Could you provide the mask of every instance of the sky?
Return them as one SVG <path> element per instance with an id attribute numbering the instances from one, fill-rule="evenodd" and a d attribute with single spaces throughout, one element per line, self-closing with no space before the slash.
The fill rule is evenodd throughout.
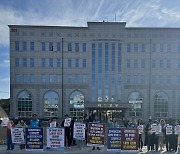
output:
<path id="1" fill-rule="evenodd" d="M 180 27 L 180 0 L 0 0 L 0 99 L 5 98 L 9 98 L 10 94 L 10 86 L 9 45 L 9 30 L 8 25 L 12 24 L 29 25 L 47 25 L 70 26 L 87 26 L 87 22 L 106 21 L 115 21 L 115 15 L 116 17 L 116 21 L 121 22 L 127 22 L 126 26 L 129 27 Z"/>

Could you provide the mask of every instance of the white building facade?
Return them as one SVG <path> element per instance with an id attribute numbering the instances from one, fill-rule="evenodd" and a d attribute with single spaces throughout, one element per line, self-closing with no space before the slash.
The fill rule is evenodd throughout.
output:
<path id="1" fill-rule="evenodd" d="M 87 114 L 98 114 L 101 120 L 106 120 L 108 116 L 119 118 L 125 117 L 149 119 L 149 117 L 156 118 L 178 118 L 180 110 L 180 28 L 156 28 L 126 27 L 126 22 L 88 22 L 87 27 L 44 26 L 13 25 L 9 25 L 10 31 L 10 96 L 11 104 L 10 108 L 12 116 L 25 117 L 29 117 L 33 113 L 37 113 L 40 118 L 48 118 L 56 116 L 60 118 L 67 114 L 78 117 Z"/>

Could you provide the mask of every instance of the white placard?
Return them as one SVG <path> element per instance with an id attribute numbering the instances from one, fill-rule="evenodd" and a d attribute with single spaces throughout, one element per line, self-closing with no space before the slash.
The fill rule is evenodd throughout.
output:
<path id="1" fill-rule="evenodd" d="M 73 132 L 74 130 L 73 134 L 73 138 L 76 140 L 85 140 L 85 124 L 84 123 L 76 122 L 74 124 L 74 128 Z"/>
<path id="2" fill-rule="evenodd" d="M 50 123 L 50 127 L 56 127 L 56 123 L 57 122 L 53 121 Z"/>
<path id="3" fill-rule="evenodd" d="M 154 123 L 154 124 L 151 125 L 151 133 L 156 133 L 157 126 L 158 125 Z"/>
<path id="4" fill-rule="evenodd" d="M 66 118 L 64 122 L 64 127 L 70 127 L 71 122 L 71 118 Z"/>
<path id="5" fill-rule="evenodd" d="M 162 128 L 160 124 L 159 123 L 156 127 L 156 134 L 161 134 L 162 132 Z"/>
<path id="6" fill-rule="evenodd" d="M 143 134 L 144 132 L 144 125 L 140 125 L 136 128 L 138 128 L 139 134 Z"/>
<path id="7" fill-rule="evenodd" d="M 175 135 L 176 135 L 180 134 L 180 125 L 176 125 L 174 129 L 175 131 Z"/>
<path id="8" fill-rule="evenodd" d="M 171 135 L 173 133 L 172 126 L 173 125 L 167 125 L 166 128 L 166 135 Z"/>
<path id="9" fill-rule="evenodd" d="M 24 144 L 25 143 L 24 136 L 23 128 L 11 128 L 11 131 L 12 143 L 19 144 Z"/>

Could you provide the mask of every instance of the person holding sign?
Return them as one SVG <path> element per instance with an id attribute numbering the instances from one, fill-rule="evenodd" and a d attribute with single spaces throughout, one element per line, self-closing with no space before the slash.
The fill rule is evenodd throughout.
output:
<path id="1" fill-rule="evenodd" d="M 167 151 L 171 151 L 172 147 L 172 143 L 171 140 L 173 132 L 173 128 L 171 124 L 167 124 L 166 127 L 166 137 L 165 135 L 166 143 L 166 149 Z"/>
<path id="2" fill-rule="evenodd" d="M 178 125 L 178 121 L 175 121 L 175 123 L 172 137 L 172 150 L 175 152 L 177 152 L 178 142 L 178 137 L 179 133 L 180 125 Z"/>
<path id="3" fill-rule="evenodd" d="M 14 148 L 14 143 L 12 143 L 11 129 L 11 128 L 15 127 L 14 123 L 12 119 L 10 119 L 7 124 L 7 129 L 6 133 L 7 137 L 7 150 L 13 150 Z"/>
<path id="4" fill-rule="evenodd" d="M 64 127 L 65 131 L 65 146 L 67 145 L 68 147 L 69 148 L 70 148 L 71 142 L 70 134 L 71 132 L 70 123 L 71 125 L 71 119 L 66 113 L 65 118 L 62 122 L 61 126 Z M 66 143 L 66 142 L 68 142 L 68 146 Z"/>
<path id="5" fill-rule="evenodd" d="M 57 122 L 57 117 L 53 117 L 51 120 L 50 124 L 48 125 L 51 127 L 58 127 L 59 126 Z"/>
<path id="6" fill-rule="evenodd" d="M 30 122 L 30 126 L 31 128 L 35 128 L 40 127 L 40 123 L 38 118 L 37 120 L 37 114 L 34 113 L 32 116 L 32 120 Z"/>
<path id="7" fill-rule="evenodd" d="M 73 118 L 70 125 L 71 129 L 71 145 L 76 145 L 76 141 L 73 139 L 73 135 L 74 131 L 73 133 L 74 127 L 74 123 L 77 122 L 77 118 L 75 117 L 73 117 Z"/>
<path id="8" fill-rule="evenodd" d="M 144 129 L 144 125 L 142 119 L 139 119 L 138 121 L 138 125 L 137 129 L 138 127 L 139 137 L 139 150 L 142 151 L 143 145 L 143 139 Z"/>
<path id="9" fill-rule="evenodd" d="M 165 136 L 165 130 L 166 124 L 164 119 L 161 119 L 160 122 L 161 128 L 162 130 L 160 134 L 159 135 L 159 143 L 158 143 L 160 147 L 160 151 L 164 150 L 163 149 Z"/>
<path id="10" fill-rule="evenodd" d="M 109 128 L 119 128 L 120 127 L 115 118 L 114 116 L 112 119 L 112 120 L 109 125 Z"/>

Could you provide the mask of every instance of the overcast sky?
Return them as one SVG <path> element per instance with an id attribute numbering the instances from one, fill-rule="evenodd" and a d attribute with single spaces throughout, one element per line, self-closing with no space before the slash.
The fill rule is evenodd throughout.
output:
<path id="1" fill-rule="evenodd" d="M 116 15 L 116 21 L 120 21 L 127 22 L 127 26 L 130 27 L 180 27 L 180 0 L 0 0 L 0 98 L 9 98 L 9 80 L 10 76 L 9 74 L 10 70 L 9 65 L 9 32 L 8 25 L 12 24 L 33 25 L 59 25 L 86 26 L 87 21 L 115 21 L 115 13 Z"/>

